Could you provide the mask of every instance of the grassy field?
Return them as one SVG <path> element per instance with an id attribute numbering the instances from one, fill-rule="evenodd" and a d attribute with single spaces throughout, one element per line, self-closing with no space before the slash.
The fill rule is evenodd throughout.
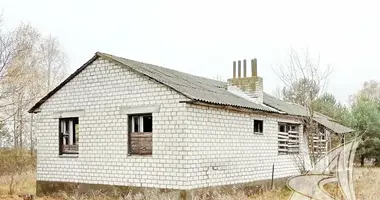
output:
<path id="1" fill-rule="evenodd" d="M 375 200 L 380 199 L 380 192 L 379 188 L 380 182 L 380 168 L 355 168 L 354 172 L 356 196 L 358 200 Z M 283 188 L 277 188 L 273 190 L 264 191 L 260 193 L 247 196 L 243 191 L 234 191 L 228 194 L 224 194 L 224 192 L 216 191 L 203 191 L 203 194 L 193 198 L 196 200 L 214 199 L 225 200 L 233 200 L 237 199 L 244 200 L 275 200 L 288 199 L 291 192 L 285 187 Z M 17 196 L 23 194 L 35 194 L 35 172 L 29 171 L 24 173 L 17 175 L 15 179 L 15 195 L 8 195 L 9 187 L 9 183 L 12 177 L 6 176 L 0 177 L 0 199 L 23 199 Z M 134 200 L 144 200 L 151 199 L 155 200 L 168 199 L 175 199 L 174 195 L 168 194 L 163 195 L 156 191 L 137 195 L 133 197 L 129 196 L 117 199 Z M 78 196 L 80 195 L 69 196 L 64 193 L 62 193 L 55 197 L 50 197 L 36 198 L 39 200 L 43 199 L 48 200 L 67 199 L 74 200 L 97 199 L 95 200 L 106 199 L 112 199 L 101 194 L 95 194 L 88 196 Z M 330 185 L 328 190 L 333 192 L 337 190 L 334 187 Z"/>

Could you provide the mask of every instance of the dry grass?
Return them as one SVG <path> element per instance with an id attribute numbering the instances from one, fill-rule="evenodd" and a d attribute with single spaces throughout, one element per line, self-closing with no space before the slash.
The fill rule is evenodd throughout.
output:
<path id="1" fill-rule="evenodd" d="M 377 199 L 376 200 L 380 199 L 380 188 L 379 190 L 380 182 L 380 168 L 355 168 L 354 174 L 355 184 L 355 191 L 357 199 L 373 200 Z"/>
<path id="2" fill-rule="evenodd" d="M 291 192 L 287 187 L 282 187 L 284 188 L 280 188 L 273 190 L 264 191 L 264 192 L 259 194 L 255 194 L 251 196 L 250 196 L 249 200 L 280 200 L 284 199 L 285 200 L 289 199 Z"/>
<path id="3" fill-rule="evenodd" d="M 36 179 L 34 171 L 28 171 L 23 173 L 15 175 L 15 194 L 19 194 L 23 193 L 34 194 L 35 192 Z M 9 183 L 11 179 L 11 178 L 11 175 L 3 176 L 0 179 L 0 195 L 3 195 L 8 194 L 9 188 Z"/>
<path id="4" fill-rule="evenodd" d="M 285 188 L 279 188 L 272 190 L 263 191 L 253 194 L 250 192 L 239 190 L 232 190 L 227 192 L 216 190 L 202 190 L 198 191 L 197 195 L 193 197 L 193 200 L 204 200 L 208 199 L 223 200 L 233 200 L 237 199 L 242 200 L 277 200 L 288 199 L 291 192 Z M 354 172 L 356 196 L 358 200 L 374 200 L 380 199 L 380 191 L 378 187 L 380 184 L 380 168 L 355 168 Z M 56 200 L 60 199 L 73 200 L 120 200 L 171 200 L 177 199 L 178 194 L 174 193 L 161 193 L 158 189 L 132 195 L 130 194 L 123 197 L 113 198 L 100 193 L 94 192 L 93 194 L 85 196 L 81 195 L 69 195 L 65 193 L 60 193 L 53 197 L 36 198 L 39 200 Z M 16 194 L 35 194 L 35 174 L 32 172 L 26 172 L 16 176 Z M 16 195 L 11 196 L 7 194 L 9 189 L 8 185 L 10 177 L 4 176 L 0 178 L 0 199 L 22 199 Z M 336 188 L 332 185 L 329 186 L 329 191 L 334 192 Z"/>
<path id="5" fill-rule="evenodd" d="M 380 168 L 355 168 L 354 171 L 354 182 L 355 192 L 357 199 L 362 200 L 360 199 L 367 200 L 378 200 L 380 196 L 380 189 L 379 191 L 378 187 L 380 184 Z M 339 191 L 339 188 L 337 184 L 333 183 L 334 184 L 326 184 L 325 189 L 330 192 L 329 193 L 337 199 L 344 199 Z"/>

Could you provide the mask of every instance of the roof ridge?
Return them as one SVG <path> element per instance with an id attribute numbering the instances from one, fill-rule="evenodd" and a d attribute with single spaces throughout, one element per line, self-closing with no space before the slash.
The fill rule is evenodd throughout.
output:
<path id="1" fill-rule="evenodd" d="M 260 110 L 264 110 L 270 112 L 274 112 L 273 109 L 269 109 L 267 106 L 248 101 L 228 91 L 226 82 L 195 75 L 180 71 L 156 65 L 133 60 L 105 53 L 98 52 L 97 55 L 104 57 L 134 70 L 158 81 L 191 99 L 195 101 L 202 101 L 225 105 L 234 105 L 239 107 L 243 107 Z M 236 100 L 240 101 L 240 103 L 233 102 Z"/>
<path id="2" fill-rule="evenodd" d="M 185 72 L 170 68 L 165 67 L 158 65 L 153 64 L 141 61 L 131 59 L 110 54 L 98 51 L 96 54 L 97 55 L 101 56 L 101 55 L 109 57 L 115 57 L 117 58 L 126 60 L 142 64 L 149 65 L 156 67 L 177 72 L 191 76 L 199 78 L 205 79 L 216 82 L 222 84 L 227 84 L 227 82 L 221 81 L 206 77 L 198 75 L 196 75 Z"/>

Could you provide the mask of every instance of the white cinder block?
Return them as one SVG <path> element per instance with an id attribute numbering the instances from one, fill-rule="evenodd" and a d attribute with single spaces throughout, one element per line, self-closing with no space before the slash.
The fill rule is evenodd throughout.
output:
<path id="1" fill-rule="evenodd" d="M 178 103 L 189 99 L 159 83 L 105 60 L 99 58 L 90 65 L 45 102 L 41 107 L 41 112 L 37 114 L 36 125 L 38 155 L 37 180 L 75 182 L 99 184 L 111 184 L 180 189 L 189 189 L 208 186 L 231 184 L 247 182 L 271 178 L 273 162 L 275 167 L 274 177 L 278 178 L 298 174 L 298 170 L 294 161 L 294 156 L 286 155 L 279 156 L 277 141 L 278 121 L 296 121 L 296 119 L 281 119 L 276 116 L 247 114 L 222 109 Z M 121 108 L 144 108 L 149 107 L 160 107 L 159 111 L 153 113 L 153 156 L 128 156 L 128 118 L 125 113 L 120 113 Z M 83 115 L 79 115 L 79 154 L 77 158 L 66 158 L 58 156 L 58 120 L 54 114 L 81 109 Z M 262 135 L 254 134 L 252 122 L 255 118 L 264 120 L 264 131 Z"/>

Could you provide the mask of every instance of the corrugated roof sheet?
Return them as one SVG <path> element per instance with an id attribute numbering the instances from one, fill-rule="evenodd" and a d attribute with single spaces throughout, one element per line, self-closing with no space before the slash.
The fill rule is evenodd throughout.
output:
<path id="1" fill-rule="evenodd" d="M 208 103 L 233 106 L 258 110 L 272 112 L 276 112 L 275 110 L 263 105 L 257 104 L 231 93 L 226 90 L 227 86 L 227 83 L 215 80 L 197 76 L 174 70 L 154 65 L 127 59 L 103 53 L 96 53 L 100 56 L 110 59 L 130 68 L 170 87 L 188 97 L 192 99 Z"/>
<path id="2" fill-rule="evenodd" d="M 227 90 L 227 83 L 194 75 L 150 64 L 140 62 L 119 57 L 104 53 L 97 52 L 93 58 L 92 58 L 77 70 L 59 85 L 45 96 L 30 109 L 29 112 L 33 112 L 56 92 L 83 70 L 100 56 L 111 61 L 116 62 L 123 66 L 127 67 L 139 73 L 149 77 L 171 88 L 193 100 L 209 103 L 223 105 L 233 106 L 269 112 L 284 113 L 291 115 L 304 116 L 308 116 L 306 108 L 300 105 L 286 102 L 264 93 L 264 105 L 258 104 L 232 93 Z M 335 122 L 330 118 L 318 113 L 315 120 L 338 133 L 352 132 L 354 130 L 343 126 Z"/>
<path id="3" fill-rule="evenodd" d="M 308 112 L 306 108 L 306 107 L 297 104 L 286 102 L 270 95 L 265 93 L 264 94 L 264 104 L 282 111 L 291 115 L 305 116 L 309 116 Z M 337 133 L 346 133 L 353 132 L 354 130 L 350 128 L 344 126 L 336 122 L 331 118 L 320 113 L 316 112 L 314 115 L 314 120 L 328 128 Z"/>
<path id="4" fill-rule="evenodd" d="M 306 108 L 300 105 L 286 102 L 270 95 L 266 93 L 264 93 L 263 98 L 264 104 L 277 109 L 291 115 L 306 116 L 308 116 L 307 112 L 308 113 Z"/>
<path id="5" fill-rule="evenodd" d="M 323 125 L 329 129 L 337 133 L 341 133 L 340 134 L 353 132 L 354 130 L 348 127 L 346 127 L 338 123 L 333 121 L 326 118 L 318 117 L 314 117 L 314 120 Z"/>

